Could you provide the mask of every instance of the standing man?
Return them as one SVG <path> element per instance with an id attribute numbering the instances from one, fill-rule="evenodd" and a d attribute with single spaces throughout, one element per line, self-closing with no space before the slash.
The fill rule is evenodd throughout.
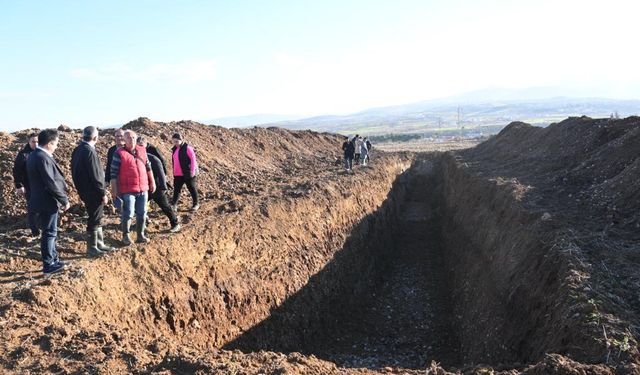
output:
<path id="1" fill-rule="evenodd" d="M 172 162 L 174 181 L 174 188 L 172 204 L 176 212 L 180 193 L 183 185 L 186 185 L 192 199 L 192 211 L 196 211 L 200 208 L 196 183 L 196 179 L 198 172 L 198 168 L 195 151 L 191 146 L 184 142 L 181 134 L 175 133 L 172 137 L 173 148 L 172 149 Z"/>
<path id="2" fill-rule="evenodd" d="M 347 138 L 343 144 L 342 149 L 344 152 L 345 169 L 347 172 L 352 171 L 355 148 L 354 142 L 348 138 Z"/>
<path id="3" fill-rule="evenodd" d="M 16 157 L 13 168 L 13 176 L 17 194 L 25 197 L 27 202 L 27 207 L 29 207 L 28 202 L 30 197 L 31 189 L 30 190 L 27 169 L 27 160 L 29 155 L 38 145 L 38 135 L 35 133 L 30 133 L 27 138 L 28 143 L 23 148 Z M 27 217 L 32 236 L 36 237 L 40 235 L 40 231 L 38 227 L 37 217 L 34 211 L 28 208 Z"/>
<path id="4" fill-rule="evenodd" d="M 95 148 L 98 138 L 98 132 L 96 128 L 91 125 L 83 129 L 83 138 L 79 145 L 75 148 L 72 154 L 71 165 L 73 182 L 81 199 L 84 203 L 88 214 L 87 231 L 87 254 L 90 256 L 100 256 L 115 249 L 104 244 L 104 236 L 101 224 L 101 220 L 103 216 L 104 206 L 107 202 L 105 179 L 104 172 L 97 154 Z"/>
<path id="5" fill-rule="evenodd" d="M 115 144 L 108 149 L 107 156 L 107 160 L 105 174 L 105 178 L 106 186 L 109 187 L 111 179 L 111 171 L 110 169 L 114 154 L 117 149 L 125 146 L 124 137 L 124 130 L 120 128 L 114 132 Z M 118 211 L 121 209 L 121 202 L 112 191 L 112 197 L 114 205 Z"/>
<path id="6" fill-rule="evenodd" d="M 28 203 L 30 209 L 34 210 L 39 217 L 39 227 L 42 232 L 41 241 L 41 250 L 43 265 L 43 272 L 46 275 L 64 270 L 64 264 L 59 258 L 55 244 L 57 233 L 58 211 L 65 212 L 70 206 L 66 192 L 67 186 L 60 168 L 53 158 L 53 154 L 58 147 L 58 131 L 51 129 L 47 129 L 40 132 L 38 136 L 38 146 L 30 155 L 27 161 L 27 167 L 29 183 L 31 190 L 31 196 Z"/>
<path id="7" fill-rule="evenodd" d="M 142 135 L 137 140 L 137 144 L 147 150 L 147 156 L 150 162 L 157 190 L 150 195 L 150 199 L 156 202 L 163 212 L 169 219 L 171 227 L 169 231 L 171 234 L 180 231 L 181 227 L 178 222 L 178 218 L 176 213 L 171 206 L 165 193 L 168 188 L 166 180 L 166 175 L 163 168 L 164 164 L 160 158 L 153 154 L 149 153 L 149 146 L 146 140 Z"/>
<path id="8" fill-rule="evenodd" d="M 145 148 L 136 144 L 137 136 L 135 132 L 127 129 L 124 133 L 125 146 L 116 150 L 110 168 L 112 193 L 123 201 L 121 225 L 123 236 L 122 242 L 126 246 L 132 245 L 129 233 L 134 210 L 136 215 L 137 243 L 145 243 L 150 241 L 145 235 L 146 225 L 146 217 L 148 193 L 153 193 L 156 189 L 155 183 Z"/>

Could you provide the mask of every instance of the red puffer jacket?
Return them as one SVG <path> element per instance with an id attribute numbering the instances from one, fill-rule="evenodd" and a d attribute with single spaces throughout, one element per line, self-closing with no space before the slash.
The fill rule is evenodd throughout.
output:
<path id="1" fill-rule="evenodd" d="M 149 184 L 147 171 L 146 167 L 147 163 L 147 156 L 145 148 L 140 146 L 135 146 L 136 154 L 135 156 L 124 147 L 120 148 L 116 151 L 119 154 L 121 162 L 118 177 L 118 194 L 137 193 L 149 191 Z"/>

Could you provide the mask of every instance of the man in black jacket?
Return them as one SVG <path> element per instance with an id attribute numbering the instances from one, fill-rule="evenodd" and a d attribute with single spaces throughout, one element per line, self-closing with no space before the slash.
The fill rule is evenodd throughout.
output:
<path id="1" fill-rule="evenodd" d="M 31 194 L 28 204 L 39 216 L 39 227 L 42 232 L 41 241 L 41 249 L 44 274 L 50 274 L 64 270 L 64 263 L 59 259 L 55 244 L 57 233 L 58 212 L 68 210 L 70 206 L 66 192 L 67 186 L 61 170 L 53 158 L 53 154 L 58 147 L 58 131 L 51 129 L 47 129 L 40 132 L 38 136 L 39 145 L 29 156 L 27 163 L 27 170 Z"/>
<path id="2" fill-rule="evenodd" d="M 13 176 L 17 194 L 24 196 L 27 202 L 27 207 L 31 191 L 28 183 L 27 166 L 27 160 L 29 155 L 38 145 L 38 135 L 35 133 L 31 133 L 27 138 L 28 142 L 18 154 L 16 157 L 13 168 Z M 38 229 L 37 216 L 33 210 L 28 210 L 27 217 L 32 236 L 36 237 L 40 235 L 40 230 Z"/>
<path id="3" fill-rule="evenodd" d="M 163 212 L 168 218 L 170 222 L 171 228 L 168 232 L 175 233 L 180 231 L 181 227 L 178 221 L 177 215 L 171 206 L 165 193 L 168 189 L 168 185 L 166 180 L 165 167 L 163 160 L 158 157 L 153 153 L 149 152 L 150 148 L 148 143 L 144 137 L 140 136 L 137 140 L 137 144 L 147 149 L 147 157 L 150 163 L 156 184 L 156 190 L 149 195 L 150 199 L 156 202 Z"/>
<path id="4" fill-rule="evenodd" d="M 347 172 L 352 170 L 355 151 L 355 136 L 352 140 L 346 139 L 342 145 L 342 149 L 344 152 L 345 165 L 345 169 Z"/>
<path id="5" fill-rule="evenodd" d="M 73 182 L 81 199 L 84 203 L 88 214 L 87 231 L 87 254 L 90 256 L 99 256 L 115 249 L 105 245 L 103 230 L 101 226 L 101 220 L 103 216 L 104 206 L 107 202 L 105 179 L 104 173 L 98 156 L 95 148 L 98 138 L 98 132 L 96 128 L 91 125 L 83 129 L 83 139 L 72 153 L 71 166 Z"/>

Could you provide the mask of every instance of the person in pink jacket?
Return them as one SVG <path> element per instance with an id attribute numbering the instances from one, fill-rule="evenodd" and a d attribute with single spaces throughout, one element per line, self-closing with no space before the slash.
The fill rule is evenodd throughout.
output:
<path id="1" fill-rule="evenodd" d="M 172 135 L 172 161 L 174 181 L 174 188 L 172 204 L 174 209 L 177 211 L 178 200 L 181 192 L 182 186 L 186 184 L 188 190 L 192 198 L 192 206 L 191 210 L 195 211 L 199 209 L 199 201 L 196 180 L 198 173 L 198 166 L 195 152 L 192 146 L 188 145 L 183 139 L 182 134 L 176 133 Z"/>

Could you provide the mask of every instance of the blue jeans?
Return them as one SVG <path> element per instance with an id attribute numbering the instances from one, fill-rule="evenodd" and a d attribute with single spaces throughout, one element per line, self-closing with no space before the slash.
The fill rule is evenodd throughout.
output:
<path id="1" fill-rule="evenodd" d="M 140 193 L 131 193 L 123 194 L 121 197 L 123 201 L 122 216 L 121 215 L 122 223 L 133 218 L 134 209 L 135 209 L 136 219 L 139 223 L 145 218 L 147 206 L 147 192 L 142 192 Z"/>
<path id="2" fill-rule="evenodd" d="M 54 265 L 59 259 L 55 244 L 57 233 L 58 212 L 51 213 L 45 212 L 37 212 L 37 216 L 39 223 L 39 227 L 42 232 L 41 237 L 41 253 L 44 267 Z"/>

